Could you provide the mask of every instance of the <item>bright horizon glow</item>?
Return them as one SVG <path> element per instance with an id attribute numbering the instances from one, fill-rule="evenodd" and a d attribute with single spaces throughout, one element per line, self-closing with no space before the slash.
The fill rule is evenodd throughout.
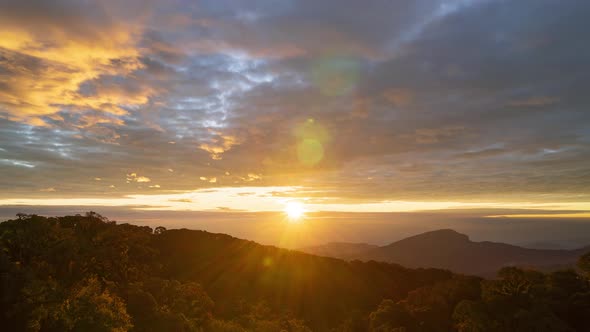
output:
<path id="1" fill-rule="evenodd" d="M 316 197 L 318 192 L 306 187 L 294 186 L 272 186 L 270 187 L 224 187 L 201 189 L 192 191 L 145 195 L 130 195 L 114 198 L 18 198 L 0 199 L 0 206 L 16 206 L 20 205 L 41 206 L 85 206 L 128 207 L 135 210 L 158 211 L 208 211 L 241 212 L 285 212 L 285 205 L 296 198 L 305 200 L 305 212 L 408 212 L 455 209 L 521 209 L 540 210 L 538 215 L 531 211 L 523 211 L 522 216 L 536 216 L 547 215 L 546 211 L 565 211 L 558 214 L 551 214 L 552 217 L 560 218 L 585 216 L 581 213 L 590 213 L 590 202 L 535 203 L 526 201 L 520 202 L 495 202 L 491 201 L 483 202 L 437 201 L 391 201 L 387 200 L 368 203 L 328 203 L 324 201 L 316 203 L 312 198 L 304 199 L 306 193 L 313 193 Z M 520 214 L 515 211 L 511 216 Z"/>
<path id="2" fill-rule="evenodd" d="M 490 218 L 524 218 L 522 219 L 529 218 L 578 218 L 583 219 L 590 218 L 590 212 L 580 212 L 578 213 L 556 213 L 552 214 L 542 213 L 537 214 L 531 213 L 514 214 L 492 215 L 486 217 Z"/>

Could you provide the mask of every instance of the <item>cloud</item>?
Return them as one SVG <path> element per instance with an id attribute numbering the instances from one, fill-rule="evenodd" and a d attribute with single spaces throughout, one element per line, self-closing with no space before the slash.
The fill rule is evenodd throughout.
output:
<path id="1" fill-rule="evenodd" d="M 231 149 L 235 145 L 239 144 L 238 140 L 235 136 L 224 134 L 222 132 L 214 130 L 210 131 L 213 136 L 208 139 L 211 143 L 201 143 L 199 146 L 200 149 L 206 151 L 210 153 L 210 157 L 214 160 L 221 160 L 223 153 Z"/>
<path id="2" fill-rule="evenodd" d="M 443 140 L 453 137 L 459 134 L 465 130 L 465 128 L 461 126 L 448 126 L 450 127 L 432 128 L 420 128 L 415 130 L 415 138 L 417 143 L 422 144 L 427 144 L 438 143 Z"/>
<path id="3" fill-rule="evenodd" d="M 249 173 L 248 172 L 247 177 L 244 177 L 243 180 L 248 182 L 253 181 L 260 180 L 261 178 L 261 176 L 257 174 Z"/>
<path id="4" fill-rule="evenodd" d="M 37 125 L 45 124 L 42 117 L 56 114 L 64 107 L 77 110 L 93 109 L 118 115 L 127 113 L 120 104 L 144 104 L 146 99 L 130 99 L 126 96 L 107 92 L 90 96 L 80 94 L 79 89 L 81 85 L 105 75 L 128 75 L 142 66 L 138 60 L 139 52 L 135 46 L 137 36 L 140 32 L 135 25 L 130 23 L 135 17 L 131 17 L 128 25 L 114 15 L 115 11 L 111 4 L 103 3 L 58 1 L 51 4 L 43 1 L 25 1 L 18 4 L 2 2 L 0 13 L 0 81 L 3 87 L 0 97 L 1 112 L 10 119 L 22 121 Z"/>
<path id="5" fill-rule="evenodd" d="M 255 9 L 238 1 L 202 1 L 198 6 L 179 2 L 163 5 L 152 3 L 29 1 L 0 4 L 0 161 L 1 166 L 0 197 L 53 195 L 38 188 L 58 188 L 62 195 L 92 197 L 104 195 L 106 183 L 116 187 L 107 191 L 114 196 L 133 195 L 150 186 L 124 184 L 155 182 L 167 189 L 188 191 L 213 186 L 239 186 L 255 183 L 260 186 L 311 186 L 318 192 L 305 192 L 309 197 L 346 203 L 395 200 L 436 200 L 467 197 L 544 200 L 558 199 L 580 201 L 588 199 L 587 163 L 590 157 L 590 99 L 584 90 L 590 69 L 587 57 L 586 19 L 590 6 L 578 1 L 525 0 L 514 3 L 501 0 L 477 1 L 369 1 L 363 4 L 347 1 L 259 2 Z M 303 165 L 297 147 L 303 139 L 298 130 L 311 118 L 321 129 L 322 159 Z M 93 181 L 98 173 L 103 181 Z"/>
<path id="6" fill-rule="evenodd" d="M 557 103 L 559 100 L 559 98 L 544 96 L 534 96 L 536 97 L 531 97 L 526 99 L 520 100 L 516 100 L 509 103 L 510 107 L 511 106 L 521 107 L 519 106 L 527 107 L 538 107 L 550 105 Z"/>
<path id="7" fill-rule="evenodd" d="M 463 158 L 477 158 L 475 159 L 483 158 L 492 157 L 496 156 L 509 152 L 509 151 L 503 148 L 499 148 L 493 147 L 491 148 L 486 148 L 479 150 L 473 151 L 469 151 L 459 154 L 458 157 Z"/>
<path id="8" fill-rule="evenodd" d="M 127 178 L 126 179 L 127 183 L 134 182 L 140 183 L 144 183 L 151 182 L 151 179 L 147 177 L 143 176 L 138 176 L 137 173 L 129 173 L 131 174 L 127 174 Z"/>
<path id="9" fill-rule="evenodd" d="M 217 181 L 217 177 L 212 177 L 208 178 L 208 177 L 201 176 L 199 179 L 202 181 L 210 183 L 216 183 Z"/>
<path id="10" fill-rule="evenodd" d="M 402 88 L 391 88 L 383 92 L 384 98 L 391 103 L 396 106 L 402 107 L 406 106 L 411 103 L 414 98 L 414 94 L 410 90 Z"/>
<path id="11" fill-rule="evenodd" d="M 168 201 L 175 202 L 187 203 L 191 203 L 194 202 L 190 199 L 185 198 L 183 199 L 171 199 Z"/>

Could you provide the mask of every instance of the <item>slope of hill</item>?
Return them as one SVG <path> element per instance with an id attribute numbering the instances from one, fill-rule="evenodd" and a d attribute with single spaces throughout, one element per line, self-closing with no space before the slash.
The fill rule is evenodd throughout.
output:
<path id="1" fill-rule="evenodd" d="M 379 248 L 379 246 L 365 243 L 357 243 L 335 242 L 331 242 L 322 245 L 306 247 L 297 250 L 310 254 L 327 257 L 332 257 L 340 259 L 349 260 L 353 259 L 366 252 L 370 251 L 370 250 Z"/>
<path id="2" fill-rule="evenodd" d="M 0 325 L 12 327 L 8 330 L 19 331 L 23 329 L 19 324 L 41 324 L 41 331 L 66 330 L 62 322 L 47 322 L 46 314 L 58 317 L 67 316 L 62 305 L 48 309 L 46 303 L 76 302 L 80 289 L 96 288 L 97 281 L 109 289 L 109 298 L 114 297 L 127 304 L 127 311 L 138 320 L 131 323 L 136 326 L 151 326 L 158 320 L 162 326 L 147 331 L 194 331 L 179 327 L 187 315 L 197 315 L 193 326 L 207 320 L 207 308 L 215 308 L 209 312 L 217 317 L 234 320 L 245 315 L 259 315 L 256 321 L 274 317 L 297 318 L 302 320 L 315 331 L 327 331 L 354 314 L 368 315 L 383 299 L 401 300 L 412 290 L 452 278 L 453 274 L 448 271 L 432 269 L 408 269 L 395 264 L 351 262 L 267 246 L 225 235 L 185 229 L 177 230 L 153 229 L 125 224 L 117 225 L 95 214 L 90 215 L 49 218 L 37 216 L 22 216 L 18 219 L 0 223 L 0 310 L 14 314 L 5 322 L 0 314 Z M 42 317 L 29 317 L 36 314 L 34 303 L 40 303 Z M 169 318 L 171 307 L 178 307 L 174 313 L 181 316 Z M 201 300 L 189 299 L 182 296 L 196 296 Z M 260 331 L 258 327 L 252 327 L 251 331 Z M 14 309 L 12 303 L 19 304 Z M 156 313 L 151 316 L 145 312 Z M 214 307 L 208 304 L 212 300 Z"/>
<path id="3" fill-rule="evenodd" d="M 166 231 L 159 236 L 155 246 L 165 259 L 164 264 L 166 271 L 180 280 L 191 280 L 199 282 L 218 305 L 232 307 L 236 300 L 243 299 L 249 302 L 264 300 L 271 308 L 283 310 L 287 309 L 313 323 L 316 328 L 328 328 L 323 324 L 332 324 L 348 312 L 356 310 L 367 310 L 377 304 L 384 298 L 403 298 L 408 292 L 421 286 L 439 280 L 450 278 L 451 274 L 441 270 L 411 270 L 398 265 L 366 263 L 351 263 L 331 258 L 316 256 L 242 240 L 226 235 L 184 229 Z"/>
<path id="4" fill-rule="evenodd" d="M 19 219 L 0 222 L 0 326 L 7 331 L 80 331 L 157 332 L 170 331 L 193 332 L 332 332 L 431 331 L 436 332 L 488 330 L 495 331 L 590 331 L 590 253 L 580 259 L 580 274 L 573 270 L 555 272 L 550 274 L 513 268 L 502 269 L 495 280 L 459 275 L 440 269 L 412 269 L 389 263 L 346 261 L 267 246 L 225 235 L 193 230 L 170 230 L 114 223 L 94 213 L 84 215 L 48 218 L 32 215 L 19 215 Z M 369 253 L 381 250 L 427 250 L 432 244 L 445 245 L 460 251 L 471 244 L 466 236 L 450 231 L 439 231 L 404 240 L 383 248 L 369 249 Z M 435 254 L 445 263 L 448 256 L 444 252 Z"/>
<path id="5" fill-rule="evenodd" d="M 344 259 L 356 259 L 366 261 L 371 260 L 395 263 L 409 267 L 432 267 L 446 269 L 456 272 L 484 276 L 492 276 L 501 268 L 505 266 L 517 266 L 535 268 L 542 270 L 551 270 L 563 267 L 570 267 L 574 265 L 578 257 L 590 249 L 586 248 L 575 250 L 530 249 L 502 243 L 488 242 L 472 242 L 468 236 L 449 229 L 444 229 L 421 234 L 404 239 L 385 246 L 360 251 L 353 255 L 348 251 L 338 251 L 339 247 L 348 248 L 344 245 L 331 246 L 320 253 L 329 256 Z"/>

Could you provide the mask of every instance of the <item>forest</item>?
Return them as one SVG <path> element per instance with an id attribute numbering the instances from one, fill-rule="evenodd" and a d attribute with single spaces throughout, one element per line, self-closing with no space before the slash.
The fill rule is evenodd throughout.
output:
<path id="1" fill-rule="evenodd" d="M 379 262 L 343 261 L 255 243 L 226 235 L 186 229 L 174 230 L 117 223 L 93 212 L 82 215 L 54 217 L 20 214 L 14 219 L 0 223 L 0 324 L 4 331 L 172 331 L 251 332 L 364 331 L 380 332 L 455 331 L 529 331 L 533 332 L 590 331 L 590 252 L 580 257 L 577 268 L 546 273 L 514 267 L 504 267 L 491 279 L 458 274 L 439 269 L 409 269 L 399 265 Z"/>

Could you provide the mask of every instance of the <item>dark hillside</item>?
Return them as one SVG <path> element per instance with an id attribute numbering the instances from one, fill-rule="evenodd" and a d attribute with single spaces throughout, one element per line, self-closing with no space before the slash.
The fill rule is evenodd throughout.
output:
<path id="1" fill-rule="evenodd" d="M 411 290 L 451 278 L 452 272 L 432 269 L 409 269 L 393 264 L 370 262 L 347 262 L 258 244 L 226 235 L 190 230 L 167 230 L 123 224 L 119 225 L 93 213 L 83 216 L 73 216 L 54 218 L 35 216 L 22 216 L 18 219 L 0 223 L 0 235 L 2 280 L 3 321 L 19 331 L 27 324 L 39 325 L 42 331 L 66 330 L 71 322 L 58 318 L 72 313 L 63 312 L 63 303 L 71 303 L 79 290 L 99 292 L 95 296 L 114 298 L 107 303 L 122 303 L 120 310 L 129 313 L 139 312 L 143 318 L 119 314 L 122 319 L 120 326 L 161 326 L 162 330 L 170 330 L 164 326 L 193 326 L 210 315 L 230 319 L 241 313 L 236 313 L 236 307 L 245 304 L 247 309 L 262 304 L 268 307 L 270 317 L 295 317 L 319 332 L 336 326 L 353 313 L 367 314 L 385 298 L 402 300 Z M 179 292 L 199 295 L 197 315 L 191 307 L 170 312 L 170 308 L 186 306 L 185 301 L 170 296 Z M 143 317 L 147 307 L 155 317 Z M 186 318 L 189 313 L 197 318 L 191 320 Z M 38 313 L 39 305 L 44 309 Z M 211 313 L 204 316 L 203 311 Z"/>
<path id="2" fill-rule="evenodd" d="M 425 269 L 414 270 L 391 264 L 372 262 L 348 262 L 330 258 L 320 257 L 233 238 L 227 235 L 187 230 L 169 230 L 155 238 L 155 245 L 165 259 L 164 269 L 169 276 L 185 280 L 194 280 L 202 284 L 215 302 L 221 305 L 231 305 L 234 300 L 258 301 L 264 300 L 275 309 L 287 309 L 297 316 L 310 320 L 316 326 L 332 324 L 348 313 L 355 310 L 366 311 L 373 307 L 385 298 L 402 299 L 411 290 L 450 278 L 452 274 L 443 270 Z"/>
<path id="3" fill-rule="evenodd" d="M 405 331 L 409 332 L 488 331 L 588 331 L 590 310 L 590 253 L 579 260 L 580 273 L 573 270 L 563 270 L 547 274 L 515 268 L 503 268 L 494 280 L 459 275 L 440 269 L 413 269 L 390 263 L 346 261 L 262 245 L 225 235 L 192 230 L 171 230 L 118 224 L 94 213 L 84 215 L 50 218 L 20 214 L 18 219 L 0 223 L 0 324 L 5 331 L 163 332 L 168 331 L 195 332 L 362 332 Z M 469 243 L 463 235 L 443 232 L 450 251 L 455 244 Z M 428 246 L 416 246 L 416 238 L 397 243 L 406 250 L 427 250 Z M 422 236 L 420 243 L 429 236 L 435 244 L 441 234 Z"/>

